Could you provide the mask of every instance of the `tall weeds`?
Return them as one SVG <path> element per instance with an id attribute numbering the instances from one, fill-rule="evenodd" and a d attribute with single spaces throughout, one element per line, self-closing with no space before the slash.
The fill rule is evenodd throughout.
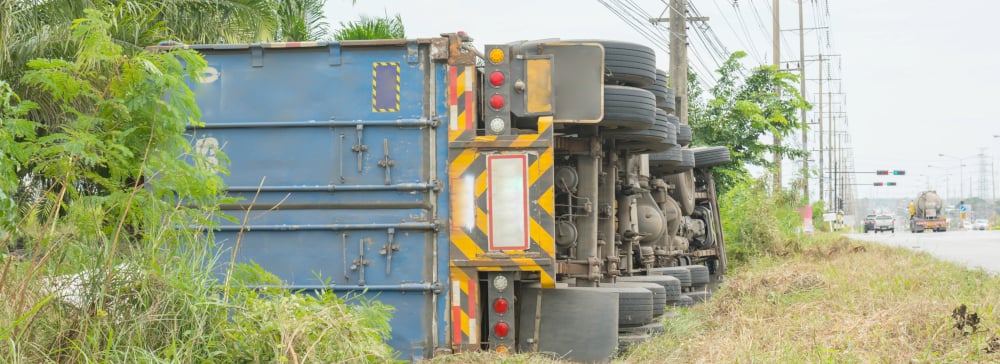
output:
<path id="1" fill-rule="evenodd" d="M 391 361 L 393 353 L 382 341 L 388 334 L 389 308 L 375 303 L 348 304 L 330 292 L 302 296 L 283 290 L 256 291 L 246 287 L 265 278 L 274 285 L 282 284 L 257 266 L 235 266 L 243 272 L 223 288 L 213 267 L 221 253 L 214 250 L 211 228 L 221 217 L 217 206 L 224 201 L 221 174 L 225 173 L 225 155 L 216 150 L 217 164 L 193 152 L 184 131 L 187 124 L 200 124 L 197 104 L 184 79 L 196 79 L 205 65 L 199 54 L 186 50 L 128 54 L 108 36 L 109 25 L 98 13 L 91 12 L 73 26 L 73 38 L 82 46 L 74 59 L 33 59 L 23 80 L 58 102 L 60 123 L 41 123 L 26 116 L 36 105 L 13 94 L 4 82 L 0 81 L 0 329 L 0 362 L 276 362 Z"/>
<path id="2" fill-rule="evenodd" d="M 786 191 L 770 192 L 766 182 L 767 176 L 759 179 L 736 185 L 720 197 L 720 211 L 726 242 L 727 258 L 737 265 L 748 262 L 752 258 L 773 253 L 781 253 L 789 249 L 797 249 L 795 237 L 802 222 L 797 211 L 798 197 L 792 192 Z"/>

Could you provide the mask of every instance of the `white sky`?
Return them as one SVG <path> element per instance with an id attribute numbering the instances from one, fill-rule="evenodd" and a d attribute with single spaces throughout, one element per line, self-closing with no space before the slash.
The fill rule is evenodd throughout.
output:
<path id="1" fill-rule="evenodd" d="M 838 130 L 847 129 L 853 147 L 855 171 L 872 173 L 877 169 L 904 169 L 907 176 L 892 178 L 870 174 L 855 174 L 857 183 L 897 181 L 898 187 L 857 186 L 858 197 L 885 197 L 913 198 L 929 184 L 946 197 L 958 197 L 960 177 L 964 178 L 963 190 L 966 196 L 979 189 L 979 159 L 974 156 L 984 150 L 990 167 L 994 155 L 1000 156 L 1000 125 L 995 123 L 996 105 L 1000 103 L 1000 72 L 995 67 L 1000 51 L 995 35 L 1000 3 L 991 1 L 959 0 L 953 1 L 805 0 L 805 28 L 829 26 L 830 47 L 826 43 L 827 30 L 807 31 L 805 52 L 808 59 L 819 53 L 842 55 L 829 63 L 835 80 L 824 85 L 824 91 L 843 91 L 847 96 L 833 95 L 835 111 L 847 111 L 838 115 Z M 668 69 L 667 45 L 650 41 L 597 0 L 501 1 L 414 0 L 358 0 L 354 6 L 350 0 L 328 0 L 325 13 L 335 29 L 340 21 L 356 20 L 359 15 L 401 14 L 409 38 L 434 36 L 463 29 L 470 34 L 478 45 L 528 39 L 557 38 L 569 39 L 594 38 L 630 41 L 655 47 L 660 68 Z M 771 0 L 690 0 L 702 15 L 710 17 L 708 24 L 728 51 L 744 50 L 751 54 L 744 60 L 748 68 L 771 60 Z M 691 66 L 703 75 L 722 61 L 695 35 L 695 24 L 689 27 Z M 633 12 L 657 16 L 665 10 L 661 0 L 604 0 L 613 7 L 630 7 Z M 779 0 L 782 29 L 798 28 L 798 0 Z M 797 31 L 782 34 L 782 59 L 795 68 L 799 52 Z M 791 180 L 801 163 L 789 161 L 785 166 L 785 182 Z M 816 104 L 817 81 L 807 81 L 807 99 Z M 818 64 L 807 60 L 807 79 L 817 79 Z M 667 33 L 642 25 L 656 39 L 665 39 Z M 960 172 L 958 160 L 937 156 L 941 153 L 966 159 Z M 810 135 L 810 150 L 818 147 L 814 130 Z M 815 178 L 809 183 L 814 200 L 818 186 Z M 987 178 L 987 198 L 992 198 L 993 183 Z M 814 154 L 810 167 L 815 168 L 818 160 Z"/>

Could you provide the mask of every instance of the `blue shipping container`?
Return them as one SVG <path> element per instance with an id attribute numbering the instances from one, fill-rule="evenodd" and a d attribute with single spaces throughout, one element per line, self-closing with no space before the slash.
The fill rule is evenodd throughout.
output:
<path id="1" fill-rule="evenodd" d="M 232 250 L 239 241 L 238 262 L 254 262 L 281 278 L 294 290 L 332 289 L 338 292 L 359 292 L 395 307 L 390 343 L 403 358 L 416 359 L 432 356 L 432 350 L 447 348 L 446 332 L 448 276 L 449 248 L 448 230 L 441 228 L 448 215 L 446 166 L 447 154 L 447 127 L 437 127 L 446 110 L 445 63 L 432 61 L 430 41 L 401 41 L 195 46 L 205 57 L 210 68 L 201 80 L 193 85 L 206 127 L 190 130 L 197 150 L 209 153 L 216 145 L 230 157 L 230 175 L 225 177 L 230 195 L 241 198 L 240 204 L 226 207 L 224 212 L 243 222 L 246 208 L 253 204 L 246 223 L 224 225 L 216 234 L 218 247 Z"/>

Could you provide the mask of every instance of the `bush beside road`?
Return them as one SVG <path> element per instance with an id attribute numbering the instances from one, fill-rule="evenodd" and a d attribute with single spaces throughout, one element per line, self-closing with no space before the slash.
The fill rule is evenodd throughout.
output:
<path id="1" fill-rule="evenodd" d="M 805 248 L 755 260 L 729 278 L 724 286 L 708 304 L 685 311 L 671 321 L 666 334 L 634 351 L 624 360 L 632 362 L 988 362 L 1000 360 L 1000 339 L 996 334 L 1000 328 L 995 300 L 1000 294 L 1000 279 L 982 270 L 973 270 L 935 258 L 931 254 L 877 244 L 854 241 L 840 236 L 826 235 L 807 243 Z"/>

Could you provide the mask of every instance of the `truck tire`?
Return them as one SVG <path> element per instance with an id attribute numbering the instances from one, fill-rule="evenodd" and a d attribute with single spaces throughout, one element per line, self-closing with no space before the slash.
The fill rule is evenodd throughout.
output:
<path id="1" fill-rule="evenodd" d="M 690 271 L 691 277 L 692 286 L 695 287 L 707 285 L 710 281 L 709 270 L 707 266 L 701 265 L 686 265 L 688 266 L 682 266 Z"/>
<path id="2" fill-rule="evenodd" d="M 684 168 L 685 171 L 694 168 L 695 164 L 695 158 L 692 150 L 688 149 L 681 149 L 682 156 L 682 160 L 679 167 Z"/>
<path id="3" fill-rule="evenodd" d="M 604 135 L 616 140 L 615 146 L 620 149 L 626 149 L 638 153 L 662 152 L 671 149 L 675 144 L 675 131 L 672 124 L 668 121 L 666 112 L 656 109 L 656 120 L 651 128 L 643 130 L 619 129 L 608 129 L 603 131 Z"/>
<path id="4" fill-rule="evenodd" d="M 655 96 L 649 91 L 639 88 L 624 86 L 604 85 L 604 118 L 600 123 L 601 127 L 614 128 L 621 128 L 635 130 L 649 129 L 655 122 L 656 116 Z"/>
<path id="5" fill-rule="evenodd" d="M 647 87 L 653 84 L 656 79 L 656 68 L 655 53 L 652 48 L 639 44 L 607 40 L 593 40 L 605 48 L 605 83 L 642 87 Z"/>
<path id="6" fill-rule="evenodd" d="M 678 116 L 671 114 L 668 113 L 668 118 L 669 122 L 673 124 L 675 128 L 675 129 L 679 130 L 680 128 L 680 120 Z"/>
<path id="7" fill-rule="evenodd" d="M 618 134 L 611 137 L 616 140 L 615 147 L 619 150 L 628 150 L 633 153 L 643 154 L 661 152 L 677 147 L 675 143 L 671 142 L 673 139 L 670 135 L 673 129 L 669 124 L 662 127 L 654 127 L 646 130 L 636 131 L 627 135 Z"/>
<path id="8" fill-rule="evenodd" d="M 642 326 L 652 321 L 653 317 L 653 293 L 646 289 L 642 288 L 629 288 L 623 287 L 618 289 L 619 294 L 619 327 L 634 326 Z"/>
<path id="9" fill-rule="evenodd" d="M 650 171 L 653 175 L 666 177 L 665 176 L 691 171 L 693 168 L 695 160 L 694 155 L 689 152 L 685 152 L 685 148 L 677 147 L 666 151 L 662 154 L 658 153 L 649 155 Z"/>
<path id="10" fill-rule="evenodd" d="M 672 276 L 678 279 L 680 284 L 682 288 L 690 288 L 692 285 L 691 271 L 686 268 L 682 267 L 662 267 L 658 268 L 651 268 L 649 271 L 651 275 L 663 275 Z"/>
<path id="11" fill-rule="evenodd" d="M 658 102 L 657 107 L 664 111 L 668 113 L 674 113 L 676 109 L 675 106 L 676 102 L 675 100 L 675 96 L 674 92 L 672 88 L 667 88 L 666 96 L 665 100 L 661 103 Z"/>
<path id="12" fill-rule="evenodd" d="M 618 293 L 618 326 L 623 327 L 642 326 L 652 321 L 653 317 L 653 293 L 645 288 L 631 287 L 616 287 L 607 284 L 599 287 L 571 287 L 577 290 L 607 292 Z"/>
<path id="13" fill-rule="evenodd" d="M 724 146 L 712 146 L 708 147 L 699 147 L 691 148 L 695 158 L 695 168 L 705 168 L 712 167 L 728 163 L 731 161 L 730 153 L 728 147 Z"/>
<path id="14" fill-rule="evenodd" d="M 647 90 L 653 93 L 656 99 L 656 104 L 659 109 L 661 104 L 665 102 L 667 97 L 668 97 L 667 92 L 668 89 L 667 84 L 667 75 L 666 71 L 659 69 L 655 70 L 656 77 L 654 81 L 651 85 L 642 88 Z"/>
<path id="15" fill-rule="evenodd" d="M 682 146 L 687 146 L 691 143 L 692 139 L 692 132 L 691 128 L 689 124 L 680 124 L 678 131 L 677 142 Z"/>
<path id="16" fill-rule="evenodd" d="M 681 285 L 680 280 L 675 277 L 667 275 L 649 275 L 645 276 L 626 276 L 617 278 L 617 282 L 640 282 L 655 283 L 664 287 L 665 291 L 665 297 L 667 301 L 676 301 L 681 294 Z"/>
<path id="17" fill-rule="evenodd" d="M 648 157 L 651 172 L 655 174 L 669 174 L 674 173 L 672 167 L 675 167 L 680 164 L 683 159 L 680 150 L 681 150 L 680 146 L 675 144 L 672 148 L 662 152 L 650 153 Z"/>
<path id="18" fill-rule="evenodd" d="M 692 298 L 686 294 L 684 294 L 672 305 L 675 307 L 688 307 L 692 306 L 694 302 Z"/>
<path id="19" fill-rule="evenodd" d="M 619 287 L 642 288 L 651 292 L 653 296 L 652 302 L 653 306 L 653 310 L 652 313 L 653 317 L 657 317 L 662 316 L 665 312 L 667 300 L 666 289 L 664 286 L 654 282 L 624 282 L 620 281 L 616 283 L 602 286 Z"/>

